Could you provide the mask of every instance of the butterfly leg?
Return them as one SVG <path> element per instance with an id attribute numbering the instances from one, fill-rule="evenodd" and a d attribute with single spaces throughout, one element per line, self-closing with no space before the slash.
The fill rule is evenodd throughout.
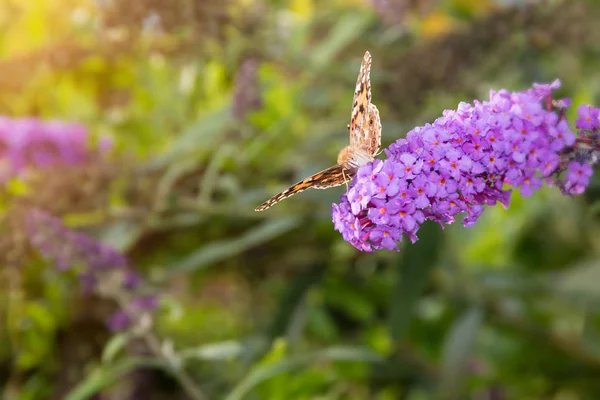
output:
<path id="1" fill-rule="evenodd" d="M 343 178 L 344 178 L 344 182 L 346 186 L 346 194 L 348 193 L 349 187 L 348 182 L 348 178 L 347 178 L 344 170 L 342 170 Z"/>

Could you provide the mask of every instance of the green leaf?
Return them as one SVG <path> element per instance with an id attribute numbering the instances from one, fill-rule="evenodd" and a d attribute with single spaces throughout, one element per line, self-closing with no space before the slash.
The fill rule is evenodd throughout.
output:
<path id="1" fill-rule="evenodd" d="M 236 358 L 240 356 L 244 350 L 244 346 L 238 341 L 232 341 L 226 341 L 208 344 L 194 348 L 184 349 L 179 352 L 179 356 L 182 361 L 189 359 L 214 360 L 228 360 Z"/>
<path id="2" fill-rule="evenodd" d="M 313 68 L 311 68 L 311 73 L 317 73 L 326 67 L 331 65 L 331 63 L 337 54 L 345 47 L 363 35 L 364 32 L 372 20 L 372 14 L 368 13 L 348 13 L 340 18 L 326 38 L 320 42 L 318 46 L 314 47 L 311 52 Z M 362 57 L 365 49 L 360 51 L 357 57 Z"/>
<path id="3" fill-rule="evenodd" d="M 598 356 L 600 353 L 600 344 L 598 340 L 600 337 L 600 315 L 596 312 L 586 311 L 584 315 L 584 323 L 581 338 L 582 343 L 594 353 Z"/>
<path id="4" fill-rule="evenodd" d="M 115 359 L 118 354 L 127 344 L 130 336 L 126 333 L 121 333 L 112 337 L 109 341 L 105 346 L 102 355 L 101 359 L 103 363 L 111 363 Z"/>
<path id="5" fill-rule="evenodd" d="M 55 316 L 47 306 L 34 301 L 26 303 L 23 308 L 24 313 L 20 318 L 21 323 L 18 329 L 20 335 L 19 342 L 21 347 L 17 353 L 16 362 L 19 368 L 26 369 L 31 369 L 41 365 L 46 362 L 49 356 L 53 351 L 51 339 L 56 329 L 56 323 Z"/>
<path id="6" fill-rule="evenodd" d="M 230 144 L 224 144 L 218 148 L 208 163 L 204 172 L 199 188 L 199 193 L 197 198 L 200 203 L 208 204 L 217 185 L 220 177 L 220 171 L 228 158 L 236 153 L 236 147 Z"/>
<path id="7" fill-rule="evenodd" d="M 326 268 L 321 264 L 314 264 L 306 272 L 295 277 L 289 284 L 287 289 L 282 295 L 278 303 L 278 307 L 269 330 L 269 336 L 273 338 L 281 336 L 285 334 L 300 304 L 302 304 L 302 300 L 308 292 L 316 283 L 320 281 Z"/>
<path id="8" fill-rule="evenodd" d="M 41 372 L 27 374 L 28 378 L 22 384 L 18 391 L 19 391 L 17 397 L 11 396 L 9 393 L 6 397 L 6 390 L 3 394 L 5 395 L 7 400 L 14 398 L 20 400 L 34 400 L 51 398 L 52 396 L 53 383 L 51 378 L 47 375 Z"/>
<path id="9" fill-rule="evenodd" d="M 163 362 L 153 358 L 129 358 L 108 366 L 102 366 L 97 368 L 87 375 L 82 382 L 81 382 L 70 391 L 65 398 L 65 400 L 84 400 L 88 399 L 110 385 L 121 377 L 134 370 L 140 367 L 153 367 L 167 369 Z"/>
<path id="10" fill-rule="evenodd" d="M 442 359 L 442 375 L 439 389 L 440 397 L 444 399 L 452 399 L 457 398 L 464 379 L 468 361 L 476 338 L 476 334 L 483 320 L 483 313 L 481 309 L 473 307 L 456 320 L 449 332 L 445 342 Z"/>
<path id="11" fill-rule="evenodd" d="M 35 302 L 28 302 L 26 308 L 25 312 L 28 318 L 30 318 L 34 326 L 41 332 L 53 332 L 56 328 L 56 322 L 53 315 L 49 311 L 47 307 Z"/>
<path id="12" fill-rule="evenodd" d="M 131 221 L 127 220 L 116 220 L 104 226 L 99 234 L 99 239 L 106 244 L 121 252 L 126 252 L 136 241 L 142 233 L 142 226 Z"/>
<path id="13" fill-rule="evenodd" d="M 177 182 L 183 175 L 198 170 L 202 163 L 201 160 L 192 158 L 184 158 L 182 161 L 174 162 L 168 166 L 158 182 L 156 189 L 155 200 L 156 198 L 155 205 L 158 208 L 166 208 L 169 202 L 173 200 L 173 194 L 178 192 L 173 189 Z"/>
<path id="14" fill-rule="evenodd" d="M 241 400 L 254 388 L 261 383 L 279 375 L 291 372 L 298 369 L 311 364 L 327 361 L 334 362 L 362 362 L 371 364 L 383 362 L 382 357 L 367 349 L 354 347 L 336 346 L 316 352 L 310 354 L 297 356 L 261 366 L 252 370 L 229 394 L 225 399 L 228 400 Z"/>
<path id="15" fill-rule="evenodd" d="M 314 305 L 309 309 L 308 324 L 309 331 L 319 339 L 329 342 L 334 342 L 338 340 L 340 335 L 339 329 L 328 310 L 327 310 L 321 305 Z"/>
<path id="16" fill-rule="evenodd" d="M 170 274 L 194 271 L 201 269 L 242 253 L 252 248 L 267 242 L 297 227 L 300 223 L 300 218 L 296 217 L 286 217 L 266 221 L 237 238 L 212 242 L 202 247 L 197 251 L 182 260 L 171 268 Z"/>
<path id="17" fill-rule="evenodd" d="M 214 148 L 214 141 L 218 139 L 231 120 L 229 103 L 227 105 L 204 115 L 201 119 L 186 129 L 173 141 L 169 150 L 163 155 L 157 158 L 147 166 L 148 168 L 157 169 L 163 168 L 177 161 L 182 159 L 196 151 L 201 150 L 208 151 Z"/>
<path id="18" fill-rule="evenodd" d="M 430 272 L 437 262 L 443 239 L 442 232 L 438 224 L 430 223 L 424 223 L 419 233 L 420 240 L 403 248 L 400 262 L 397 269 L 398 281 L 392 293 L 390 313 L 390 330 L 392 338 L 397 341 L 403 337 L 409 325 L 414 306 L 418 301 L 428 281 Z"/>
<path id="19" fill-rule="evenodd" d="M 330 289 L 325 294 L 327 302 L 342 311 L 350 317 L 356 320 L 365 322 L 373 319 L 373 316 L 376 314 L 375 305 L 365 292 L 360 288 L 351 286 L 339 281 L 332 281 L 329 285 Z"/>
<path id="20" fill-rule="evenodd" d="M 600 300 L 600 292 L 598 289 L 598 283 L 600 280 L 600 260 L 595 259 L 580 263 L 562 274 L 555 284 L 557 291 L 567 294 L 584 297 L 589 299 Z"/>

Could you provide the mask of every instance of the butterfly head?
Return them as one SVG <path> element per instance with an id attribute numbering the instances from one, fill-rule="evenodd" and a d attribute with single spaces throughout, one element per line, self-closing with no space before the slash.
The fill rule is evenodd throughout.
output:
<path id="1" fill-rule="evenodd" d="M 352 156 L 352 151 L 350 147 L 351 146 L 345 146 L 338 154 L 337 163 L 343 166 L 347 165 Z"/>

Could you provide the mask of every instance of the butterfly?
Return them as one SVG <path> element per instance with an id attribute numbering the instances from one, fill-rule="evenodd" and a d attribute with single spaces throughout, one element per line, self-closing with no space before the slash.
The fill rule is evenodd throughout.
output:
<path id="1" fill-rule="evenodd" d="M 370 69 L 372 61 L 369 51 L 364 54 L 355 89 L 351 113 L 351 120 L 348 126 L 349 132 L 349 144 L 339 152 L 336 165 L 314 174 L 290 187 L 282 192 L 277 194 L 257 207 L 254 211 L 263 211 L 277 203 L 295 194 L 310 188 L 323 189 L 343 185 L 352 179 L 359 167 L 373 161 L 378 152 L 381 145 L 381 124 L 378 109 L 371 101 Z"/>

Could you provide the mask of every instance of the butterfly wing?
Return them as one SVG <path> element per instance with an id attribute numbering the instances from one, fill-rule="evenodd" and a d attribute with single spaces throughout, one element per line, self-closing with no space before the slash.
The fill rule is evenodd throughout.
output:
<path id="1" fill-rule="evenodd" d="M 257 207 L 254 211 L 263 211 L 277 203 L 295 194 L 310 188 L 323 189 L 342 185 L 352 177 L 352 172 L 339 165 L 335 165 L 317 173 L 293 185 L 284 191 L 274 196 Z"/>
<path id="2" fill-rule="evenodd" d="M 363 128 L 364 132 L 363 135 L 365 142 L 361 144 L 361 148 L 363 148 L 370 156 L 374 157 L 378 152 L 381 146 L 381 132 L 382 128 L 378 108 L 373 104 L 369 104 L 369 111 L 367 117 L 367 124 L 365 128 Z"/>
<path id="3" fill-rule="evenodd" d="M 355 152 L 359 152 L 366 153 L 367 156 L 374 157 L 377 153 L 381 145 L 381 124 L 378 110 L 374 104 L 371 104 L 372 97 L 371 93 L 370 70 L 372 58 L 367 50 L 363 58 L 356 85 L 351 114 L 351 122 L 349 126 L 350 144 L 350 148 Z"/>
<path id="4" fill-rule="evenodd" d="M 367 51 L 364 55 L 358 76 L 351 110 L 350 133 L 350 147 L 355 148 L 360 148 L 362 143 L 366 141 L 364 136 L 363 129 L 366 125 L 365 121 L 369 112 L 369 106 L 371 99 L 370 69 L 372 61 L 371 54 Z"/>

